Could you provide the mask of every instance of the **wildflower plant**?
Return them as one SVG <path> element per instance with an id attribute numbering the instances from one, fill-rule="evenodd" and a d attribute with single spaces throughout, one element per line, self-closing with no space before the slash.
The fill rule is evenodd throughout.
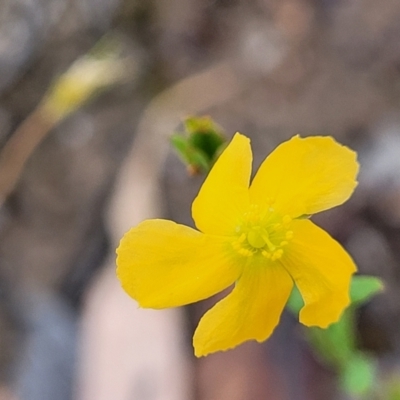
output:
<path id="1" fill-rule="evenodd" d="M 278 146 L 264 161 L 251 182 L 252 154 L 249 138 L 237 133 L 213 166 L 192 205 L 192 215 L 197 229 L 161 219 L 146 220 L 125 234 L 117 250 L 117 274 L 125 291 L 143 307 L 160 309 L 188 304 L 207 298 L 233 285 L 232 291 L 205 314 L 200 321 L 193 338 L 195 354 L 199 356 L 232 348 L 248 340 L 264 341 L 271 335 L 295 285 L 303 301 L 299 315 L 300 322 L 307 326 L 325 328 L 338 320 L 350 302 L 349 290 L 352 276 L 356 270 L 354 262 L 338 242 L 308 218 L 314 214 L 339 205 L 349 198 L 357 184 L 358 165 L 355 152 L 337 143 L 333 138 L 317 136 L 304 138 L 296 136 Z"/>

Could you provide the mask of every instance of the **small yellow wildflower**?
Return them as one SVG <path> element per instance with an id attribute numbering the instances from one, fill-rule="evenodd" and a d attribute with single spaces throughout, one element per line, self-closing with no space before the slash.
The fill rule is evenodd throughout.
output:
<path id="1" fill-rule="evenodd" d="M 349 303 L 349 287 L 352 274 L 357 270 L 353 261 L 343 248 L 324 231 L 305 217 L 341 204 L 349 198 L 355 187 L 358 168 L 355 153 L 328 137 L 295 137 L 277 147 L 264 161 L 250 185 L 252 157 L 249 138 L 237 133 L 214 165 L 192 206 L 192 215 L 199 231 L 167 220 L 147 220 L 130 230 L 123 238 L 117 251 L 117 273 L 123 287 L 142 307 L 161 308 L 185 305 L 211 296 L 234 284 L 234 289 L 202 317 L 195 333 L 193 341 L 196 355 L 200 356 L 234 347 L 247 340 L 265 341 L 278 323 L 294 282 L 306 303 L 300 313 L 300 321 L 307 326 L 326 327 L 337 320 Z"/>

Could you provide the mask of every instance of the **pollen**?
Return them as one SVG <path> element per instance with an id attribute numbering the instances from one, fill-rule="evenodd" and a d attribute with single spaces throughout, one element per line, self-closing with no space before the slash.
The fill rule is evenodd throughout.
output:
<path id="1" fill-rule="evenodd" d="M 289 240 L 293 238 L 293 231 L 287 231 L 285 237 L 288 241 Z"/>
<path id="2" fill-rule="evenodd" d="M 241 256 L 249 257 L 253 255 L 253 252 L 249 249 L 243 248 L 243 247 L 238 250 L 239 254 L 243 255 Z"/>
<path id="3" fill-rule="evenodd" d="M 268 203 L 264 208 L 257 205 L 251 205 L 236 228 L 237 239 L 232 242 L 232 246 L 236 253 L 244 257 L 259 256 L 272 261 L 278 260 L 284 253 L 283 248 L 288 245 L 293 235 L 292 231 L 288 230 L 291 224 L 292 218 L 288 215 L 281 216 L 270 207 Z"/>
<path id="4" fill-rule="evenodd" d="M 273 254 L 272 253 L 271 260 L 274 261 L 282 257 L 283 253 L 283 250 L 281 249 L 276 250 Z"/>
<path id="5" fill-rule="evenodd" d="M 270 253 L 267 251 L 264 250 L 261 252 L 262 256 L 263 256 L 268 259 L 272 258 L 271 257 L 271 253 Z"/>

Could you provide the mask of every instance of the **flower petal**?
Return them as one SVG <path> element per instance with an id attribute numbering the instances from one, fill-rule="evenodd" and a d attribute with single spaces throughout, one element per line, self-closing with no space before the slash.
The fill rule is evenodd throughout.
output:
<path id="1" fill-rule="evenodd" d="M 146 220 L 125 234 L 117 250 L 117 274 L 126 292 L 132 297 L 137 300 L 142 307 L 161 308 L 179 306 L 201 300 L 221 291 L 233 283 L 239 275 L 238 268 L 230 262 L 229 254 L 225 253 L 225 243 L 221 239 L 208 236 L 188 227 L 165 220 Z"/>
<path id="2" fill-rule="evenodd" d="M 202 317 L 194 335 L 193 342 L 196 356 L 203 356 L 217 351 L 230 349 L 248 340 L 254 339 L 260 342 L 266 340 L 272 333 L 279 320 L 284 307 L 291 291 L 293 284 L 292 280 L 288 273 L 279 265 L 270 263 L 262 266 L 248 266 L 230 294 L 218 303 Z"/>
<path id="3" fill-rule="evenodd" d="M 356 179 L 359 167 L 356 158 L 356 153 L 346 147 L 339 144 L 331 137 L 312 137 L 302 138 L 296 136 L 288 141 L 283 143 L 274 150 L 261 165 L 250 187 L 251 202 L 261 205 L 274 200 L 274 208 L 293 217 L 304 215 L 310 215 L 328 209 L 341 204 L 349 198 L 357 184 Z"/>
<path id="4" fill-rule="evenodd" d="M 356 266 L 346 251 L 326 232 L 308 220 L 294 220 L 291 227 L 294 233 L 294 237 L 287 247 L 281 261 L 294 280 L 304 300 L 305 305 L 300 312 L 300 322 L 308 326 L 318 326 L 324 328 L 338 320 L 344 310 L 349 304 L 349 291 L 352 274 L 356 271 Z"/>
<path id="5" fill-rule="evenodd" d="M 249 198 L 248 189 L 251 172 L 252 158 L 250 143 L 248 138 L 238 133 L 236 133 L 231 142 L 220 156 L 211 170 L 192 205 L 192 215 L 198 229 L 205 233 L 220 235 L 230 235 L 234 232 L 238 219 L 247 209 L 249 205 Z"/>

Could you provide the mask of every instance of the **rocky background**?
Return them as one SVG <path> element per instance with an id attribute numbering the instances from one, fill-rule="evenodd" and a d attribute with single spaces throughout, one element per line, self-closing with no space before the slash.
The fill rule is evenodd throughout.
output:
<path id="1" fill-rule="evenodd" d="M 125 76 L 124 82 L 107 89 L 52 128 L 31 154 L 11 194 L 2 200 L 0 212 L 0 400 L 189 399 L 273 399 L 343 399 L 332 372 L 322 367 L 307 347 L 295 322 L 287 315 L 272 339 L 263 345 L 248 343 L 233 351 L 194 361 L 189 339 L 194 324 L 209 303 L 195 305 L 182 312 L 136 315 L 114 280 L 113 252 L 123 230 L 148 216 L 164 216 L 190 225 L 190 205 L 204 177 L 190 177 L 175 155 L 167 149 L 167 137 L 188 113 L 210 114 L 230 135 L 239 130 L 252 138 L 256 165 L 279 143 L 295 134 L 330 134 L 359 152 L 361 166 L 360 184 L 353 198 L 344 206 L 322 214 L 314 219 L 345 245 L 363 273 L 381 276 L 386 282 L 386 292 L 359 311 L 359 344 L 381 359 L 382 375 L 399 368 L 400 346 L 400 115 L 400 3 L 395 0 L 322 0 L 0 0 L 0 151 L 32 114 L 53 82 L 107 33 L 116 37 L 134 66 Z M 148 332 L 156 332 L 149 341 Z"/>

